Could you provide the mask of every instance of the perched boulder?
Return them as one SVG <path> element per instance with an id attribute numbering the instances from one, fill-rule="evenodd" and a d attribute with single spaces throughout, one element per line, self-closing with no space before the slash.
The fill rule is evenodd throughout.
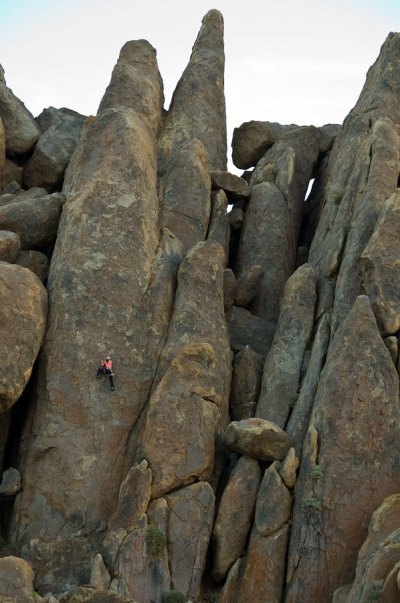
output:
<path id="1" fill-rule="evenodd" d="M 213 576 L 216 581 L 221 580 L 235 561 L 240 557 L 244 549 L 251 525 L 258 490 L 261 478 L 261 470 L 257 460 L 242 456 L 237 462 L 230 476 L 221 498 L 213 529 L 214 553 Z"/>
<path id="2" fill-rule="evenodd" d="M 52 110 L 56 114 L 52 119 L 51 125 L 43 131 L 39 138 L 33 154 L 24 167 L 23 176 L 24 184 L 29 188 L 39 186 L 43 187 L 52 192 L 62 181 L 66 167 L 81 135 L 85 119 L 87 119 L 82 115 L 77 114 L 73 115 L 51 108 L 44 111 Z M 40 124 L 47 120 L 38 118 Z"/>
<path id="3" fill-rule="evenodd" d="M 104 563 L 103 558 L 101 554 L 96 554 L 91 567 L 90 584 L 92 586 L 98 590 L 107 590 L 110 584 L 111 580 L 110 575 Z"/>
<path id="4" fill-rule="evenodd" d="M 0 230 L 0 261 L 3 261 L 11 263 L 15 263 L 19 254 L 20 250 L 20 238 L 18 234 L 10 231 L 4 230 Z"/>
<path id="5" fill-rule="evenodd" d="M 287 126 L 272 122 L 250 121 L 242 124 L 239 128 L 235 128 L 233 133 L 232 148 L 232 156 L 235 166 L 242 169 L 247 169 L 257 164 L 257 162 L 274 143 L 287 132 L 299 126 L 293 125 Z"/>
<path id="6" fill-rule="evenodd" d="M 43 248 L 54 243 L 56 236 L 62 208 L 65 198 L 63 194 L 59 193 L 54 193 L 50 195 L 25 199 L 16 199 L 14 202 L 0 207 L 0 228 L 4 230 L 9 230 L 19 234 L 22 249 L 28 249 Z"/>
<path id="7" fill-rule="evenodd" d="M 239 230 L 242 228 L 244 221 L 244 217 L 245 215 L 243 209 L 240 208 L 236 206 L 235 205 L 229 213 L 229 224 L 231 229 L 234 230 Z"/>
<path id="8" fill-rule="evenodd" d="M 229 202 L 233 203 L 242 199 L 248 199 L 250 196 L 250 190 L 248 184 L 244 179 L 240 177 L 225 171 L 211 171 L 211 181 L 213 189 L 223 189 L 227 195 Z"/>
<path id="9" fill-rule="evenodd" d="M 259 418 L 251 418 L 245 420 L 233 422 L 229 424 L 224 433 L 224 443 L 228 448 L 234 452 L 264 461 L 279 460 L 283 459 L 291 446 L 289 438 L 285 432 L 273 423 Z"/>
<path id="10" fill-rule="evenodd" d="M 6 158 L 5 163 L 3 167 L 2 176 L 0 179 L 0 189 L 6 186 L 11 182 L 16 182 L 21 189 L 22 187 L 22 181 L 23 167 L 11 160 Z"/>
<path id="11" fill-rule="evenodd" d="M 296 455 L 295 447 L 291 447 L 287 454 L 281 463 L 278 469 L 279 473 L 288 489 L 293 489 L 295 485 L 297 477 L 297 471 L 299 467 L 299 460 Z"/>
<path id="12" fill-rule="evenodd" d="M 30 271 L 22 267 L 4 262 L 0 262 L 0 339 L 2 343 L 4 356 L 0 368 L 0 406 L 2 413 L 15 403 L 21 394 L 29 378 L 43 339 L 45 330 L 47 313 L 47 293 L 39 279 Z"/>

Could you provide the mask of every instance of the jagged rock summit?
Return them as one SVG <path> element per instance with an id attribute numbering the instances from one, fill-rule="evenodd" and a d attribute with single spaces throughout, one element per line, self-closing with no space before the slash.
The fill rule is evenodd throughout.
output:
<path id="1" fill-rule="evenodd" d="M 205 15 L 189 61 L 166 110 L 156 51 L 145 39 L 124 44 L 96 115 L 87 118 L 70 109 L 49 107 L 35 119 L 8 87 L 0 69 L 0 412 L 1 505 L 0 598 L 6 603 L 208 603 L 358 603 L 376 600 L 391 603 L 400 599 L 400 407 L 399 396 L 400 258 L 399 197 L 400 145 L 400 34 L 389 33 L 356 104 L 343 124 L 317 127 L 250 121 L 235 129 L 232 143 L 234 164 L 247 171 L 241 176 L 227 173 L 223 17 L 214 9 Z M 115 390 L 96 370 L 106 355 L 111 357 Z M 308 200 L 304 200 L 311 179 L 315 180 Z"/>

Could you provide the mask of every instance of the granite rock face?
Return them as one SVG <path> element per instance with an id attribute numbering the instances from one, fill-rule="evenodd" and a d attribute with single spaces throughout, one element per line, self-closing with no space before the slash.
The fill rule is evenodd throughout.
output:
<path id="1" fill-rule="evenodd" d="M 223 18 L 216 9 L 205 15 L 188 64 L 176 88 L 169 108 L 164 108 L 163 87 L 154 49 L 145 39 L 124 44 L 96 116 L 86 118 L 70 109 L 47 108 L 35 120 L 7 87 L 0 68 L 0 510 L 0 599 L 6 603 L 197 603 L 208 601 L 223 603 L 362 603 L 398 601 L 400 589 L 400 403 L 399 399 L 400 257 L 399 235 L 400 105 L 400 34 L 390 34 L 368 76 L 359 100 L 342 125 L 303 126 L 251 121 L 235 129 L 232 154 L 236 165 L 252 169 L 239 176 L 226 172 Z M 113 375 L 98 373 L 101 360 L 111 355 Z"/>

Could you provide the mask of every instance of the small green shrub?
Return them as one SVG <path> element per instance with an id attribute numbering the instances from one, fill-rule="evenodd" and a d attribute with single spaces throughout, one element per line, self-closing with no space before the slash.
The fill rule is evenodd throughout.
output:
<path id="1" fill-rule="evenodd" d="M 320 465 L 313 465 L 312 469 L 311 470 L 311 475 L 312 479 L 316 481 L 320 481 L 324 479 L 324 476 L 323 471 Z"/>
<path id="2" fill-rule="evenodd" d="M 185 603 L 185 598 L 183 594 L 181 592 L 177 591 L 170 591 L 164 593 L 162 599 L 162 603 Z"/>
<path id="3" fill-rule="evenodd" d="M 35 601 L 43 600 L 41 598 L 41 597 L 38 592 L 34 591 L 33 592 L 33 597 Z"/>
<path id="4" fill-rule="evenodd" d="M 148 549 L 151 555 L 155 556 L 161 554 L 164 549 L 166 545 L 166 538 L 164 533 L 155 526 L 150 525 L 147 529 L 146 534 L 146 541 Z"/>
<path id="5" fill-rule="evenodd" d="M 374 603 L 380 600 L 381 596 L 381 587 L 377 584 L 373 584 L 371 589 L 369 593 L 367 595 L 366 600 L 365 598 L 366 603 Z"/>
<path id="6" fill-rule="evenodd" d="M 305 512 L 311 513 L 315 513 L 321 511 L 321 505 L 320 501 L 316 498 L 315 497 L 311 497 L 307 499 L 305 499 L 302 503 L 302 507 Z"/>

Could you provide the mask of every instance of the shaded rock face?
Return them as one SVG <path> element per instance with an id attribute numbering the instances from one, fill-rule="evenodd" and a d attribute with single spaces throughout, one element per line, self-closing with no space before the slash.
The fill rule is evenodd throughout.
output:
<path id="1" fill-rule="evenodd" d="M 6 602 L 42 600 L 46 603 L 151 603 L 210 601 L 222 603 L 361 602 L 398 600 L 400 582 L 399 457 L 399 246 L 398 199 L 400 103 L 399 69 L 400 34 L 390 34 L 355 107 L 341 128 L 249 122 L 234 130 L 233 155 L 238 165 L 255 168 L 239 177 L 226 172 L 223 27 L 222 15 L 213 9 L 205 16 L 188 65 L 176 89 L 169 111 L 163 109 L 163 92 L 154 49 L 144 39 L 124 45 L 96 116 L 86 119 L 70 109 L 46 109 L 35 121 L 6 87 L 0 68 L 0 470 L 0 553 L 23 556 L 0 558 L 0 599 Z M 101 359 L 112 356 L 114 379 L 95 379 Z M 315 179 L 310 196 L 304 200 L 311 179 Z"/>
<path id="2" fill-rule="evenodd" d="M 23 177 L 24 183 L 27 187 L 43 187 L 50 191 L 54 190 L 62 181 L 63 175 L 82 132 L 85 117 L 78 114 L 74 115 L 52 108 L 48 108 L 37 119 L 42 131 L 32 156 L 24 167 Z"/>
<path id="3" fill-rule="evenodd" d="M 366 537 L 369 518 L 386 497 L 399 491 L 398 465 L 400 441 L 399 423 L 400 417 L 398 376 L 389 353 L 381 338 L 367 296 L 360 296 L 338 331 L 329 349 L 327 361 L 318 386 L 311 422 L 316 436 L 309 436 L 307 446 L 303 451 L 303 459 L 296 487 L 295 506 L 289 556 L 287 603 L 302 598 L 327 601 L 338 587 L 350 582 L 355 568 L 357 551 Z M 333 419 L 331 409 L 333 404 L 337 408 Z"/>
<path id="4" fill-rule="evenodd" d="M 4 262 L 0 262 L 0 333 L 2 344 L 2 359 L 0 371 L 0 397 L 1 413 L 12 406 L 19 398 L 30 376 L 44 336 L 47 316 L 47 294 L 43 285 L 33 273 L 25 268 Z"/>

